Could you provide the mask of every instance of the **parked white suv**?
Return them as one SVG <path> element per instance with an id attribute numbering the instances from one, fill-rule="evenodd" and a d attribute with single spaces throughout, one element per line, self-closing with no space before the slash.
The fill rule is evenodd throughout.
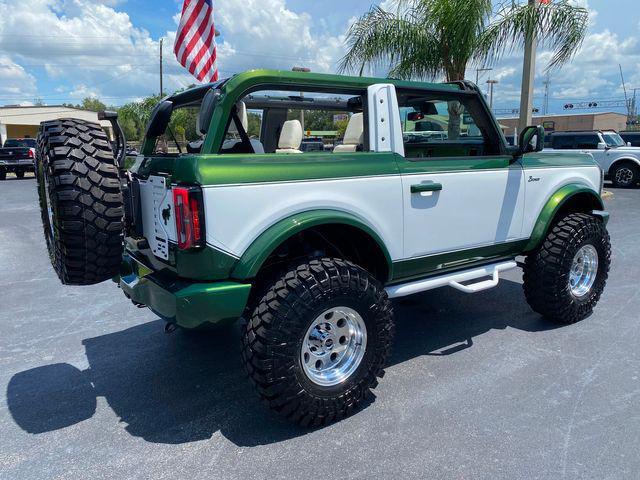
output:
<path id="1" fill-rule="evenodd" d="M 605 176 L 611 179 L 615 186 L 624 187 L 632 187 L 637 185 L 640 180 L 640 148 L 629 146 L 616 131 L 575 131 L 573 132 L 556 132 L 547 136 L 546 141 L 547 151 L 564 150 L 574 150 L 583 153 L 590 153 L 605 172 Z"/>

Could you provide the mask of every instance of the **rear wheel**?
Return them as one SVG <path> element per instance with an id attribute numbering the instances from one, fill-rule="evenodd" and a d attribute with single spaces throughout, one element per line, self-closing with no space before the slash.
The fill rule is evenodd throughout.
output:
<path id="1" fill-rule="evenodd" d="M 323 425 L 345 417 L 362 403 L 383 373 L 383 368 L 389 354 L 394 329 L 390 302 L 382 286 L 362 268 L 344 260 L 324 258 L 300 265 L 277 280 L 258 301 L 245 328 L 243 339 L 243 362 L 260 395 L 271 408 L 298 423 L 305 425 Z"/>
<path id="2" fill-rule="evenodd" d="M 524 291 L 528 302 L 533 310 L 553 320 L 563 323 L 574 323 L 583 319 L 590 315 L 604 290 L 610 266 L 610 242 L 609 235 L 601 219 L 585 214 L 570 214 L 554 225 L 541 246 L 527 257 L 524 269 Z"/>
<path id="3" fill-rule="evenodd" d="M 6 177 L 7 173 L 5 169 L 0 169 L 0 181 L 2 181 L 6 180 Z"/>
<path id="4" fill-rule="evenodd" d="M 106 134 L 98 124 L 82 120 L 65 119 L 43 122 L 40 129 L 36 159 L 36 174 L 44 233 L 51 261 L 62 283 L 73 285 L 89 285 L 107 280 L 119 273 L 123 247 L 123 201 L 119 171 Z"/>
<path id="5" fill-rule="evenodd" d="M 635 164 L 628 162 L 624 162 L 615 165 L 611 170 L 610 176 L 614 185 L 618 187 L 627 188 L 635 186 L 640 179 L 640 168 Z"/>
<path id="6" fill-rule="evenodd" d="M 21 170 L 17 170 L 15 173 L 16 177 L 19 179 L 20 179 L 24 178 L 25 174 L 25 171 Z"/>

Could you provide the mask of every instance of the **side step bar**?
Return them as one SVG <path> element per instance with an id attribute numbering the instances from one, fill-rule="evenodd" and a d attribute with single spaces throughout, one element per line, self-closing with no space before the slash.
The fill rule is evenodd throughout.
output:
<path id="1" fill-rule="evenodd" d="M 489 265 L 464 271 L 454 273 L 392 286 L 386 288 L 386 292 L 390 298 L 397 298 L 445 286 L 449 286 L 466 293 L 475 293 L 498 286 L 500 272 L 510 270 L 517 267 L 516 261 L 509 261 Z M 466 282 L 491 275 L 491 279 L 482 281 L 469 285 L 463 285 L 462 282 Z"/>

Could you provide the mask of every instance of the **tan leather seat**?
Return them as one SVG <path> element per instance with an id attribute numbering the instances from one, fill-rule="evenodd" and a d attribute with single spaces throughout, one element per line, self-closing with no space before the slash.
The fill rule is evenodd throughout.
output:
<path id="1" fill-rule="evenodd" d="M 300 149 L 303 137 L 303 132 L 301 124 L 299 120 L 292 120 L 284 122 L 280 136 L 278 146 L 276 153 L 280 154 L 289 153 L 302 153 Z"/>
<path id="2" fill-rule="evenodd" d="M 363 113 L 357 113 L 352 115 L 347 126 L 345 133 L 343 144 L 335 147 L 333 151 L 334 153 L 347 152 L 356 152 L 361 145 L 362 147 L 364 135 Z"/>

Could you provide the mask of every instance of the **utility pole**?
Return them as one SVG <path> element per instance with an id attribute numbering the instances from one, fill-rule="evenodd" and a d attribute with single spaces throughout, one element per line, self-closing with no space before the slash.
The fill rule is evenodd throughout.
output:
<path id="1" fill-rule="evenodd" d="M 499 80 L 493 80 L 489 79 L 486 83 L 489 84 L 489 103 L 490 109 L 493 109 L 493 101 L 494 85 L 495 85 L 500 82 L 497 81 Z"/>
<path id="2" fill-rule="evenodd" d="M 549 111 L 549 99 L 550 81 L 550 77 L 548 73 L 546 79 L 544 82 L 543 82 L 545 86 L 545 95 L 544 100 L 543 111 L 544 115 L 547 115 Z"/>
<path id="3" fill-rule="evenodd" d="M 160 48 L 159 55 L 160 56 L 159 61 L 160 85 L 160 95 L 161 99 L 164 95 L 163 94 L 163 38 L 161 38 L 159 44 Z"/>
<path id="4" fill-rule="evenodd" d="M 300 120 L 303 132 L 303 133 L 306 137 L 305 123 L 304 110 L 304 104 L 301 105 L 300 116 Z M 307 67 L 293 67 L 292 70 L 294 72 L 298 72 L 307 73 L 311 72 L 311 69 Z M 300 97 L 304 99 L 304 92 L 300 92 Z"/>
<path id="5" fill-rule="evenodd" d="M 486 72 L 491 71 L 494 69 L 492 68 L 486 68 L 482 67 L 484 68 L 476 68 L 476 85 L 480 84 L 479 83 L 479 78 L 480 72 Z"/>
<path id="6" fill-rule="evenodd" d="M 534 31 L 526 35 L 525 44 L 523 72 L 521 96 L 520 109 L 520 115 L 518 129 L 521 132 L 532 123 L 533 93 L 535 74 L 536 40 Z M 536 8 L 536 0 L 528 0 L 529 8 Z"/>

